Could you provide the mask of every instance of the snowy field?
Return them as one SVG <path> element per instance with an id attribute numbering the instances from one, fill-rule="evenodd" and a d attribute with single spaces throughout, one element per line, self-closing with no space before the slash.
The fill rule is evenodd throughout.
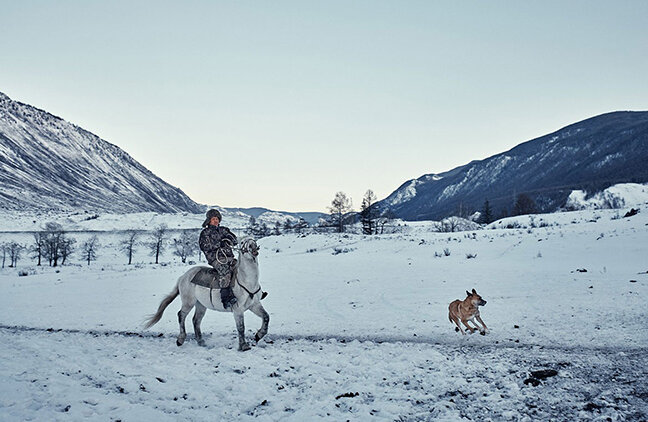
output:
<path id="1" fill-rule="evenodd" d="M 566 420 L 648 420 L 648 335 L 645 300 L 648 290 L 648 208 L 638 214 L 624 219 L 625 211 L 601 210 L 509 218 L 482 230 L 456 233 L 433 233 L 430 223 L 407 224 L 402 233 L 381 236 L 294 234 L 260 239 L 261 285 L 270 293 L 263 303 L 271 317 L 269 335 L 249 352 L 238 352 L 233 316 L 209 311 L 202 323 L 208 347 L 199 347 L 193 339 L 190 318 L 187 322 L 189 339 L 182 347 L 176 347 L 178 298 L 171 304 L 159 324 L 144 332 L 141 324 L 172 288 L 178 276 L 190 268 L 168 253 L 157 266 L 142 249 L 130 267 L 117 249 L 119 232 L 101 232 L 99 260 L 87 267 L 77 257 L 72 264 L 57 268 L 36 267 L 27 258 L 0 273 L 0 421 L 111 420 L 115 421 L 240 420 L 399 420 Z M 473 287 L 489 302 L 480 312 L 490 331 L 486 336 L 457 334 L 448 320 L 447 305 Z M 250 337 L 261 324 L 256 315 L 246 315 L 246 330 Z M 29 243 L 30 233 L 13 233 L 18 241 Z"/>

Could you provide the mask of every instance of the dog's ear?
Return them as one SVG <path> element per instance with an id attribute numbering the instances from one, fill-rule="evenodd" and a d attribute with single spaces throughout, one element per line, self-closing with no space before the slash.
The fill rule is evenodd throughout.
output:
<path id="1" fill-rule="evenodd" d="M 469 296 L 471 296 L 471 293 L 467 291 L 466 290 L 466 295 Z"/>
<path id="2" fill-rule="evenodd" d="M 472 294 L 475 295 L 477 295 L 477 293 L 475 289 L 473 287 L 472 292 Z"/>

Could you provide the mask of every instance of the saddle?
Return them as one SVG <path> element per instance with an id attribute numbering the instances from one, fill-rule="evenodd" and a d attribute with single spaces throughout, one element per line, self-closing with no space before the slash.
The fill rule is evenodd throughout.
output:
<path id="1" fill-rule="evenodd" d="M 220 289 L 221 283 L 226 281 L 229 283 L 232 271 L 229 265 L 219 265 L 216 269 L 209 267 L 201 267 L 199 271 L 194 276 L 191 283 L 212 289 Z"/>
<path id="2" fill-rule="evenodd" d="M 195 275 L 191 281 L 191 283 L 204 287 L 211 288 L 220 288 L 217 279 L 217 274 L 216 270 L 210 267 L 202 267 Z"/>

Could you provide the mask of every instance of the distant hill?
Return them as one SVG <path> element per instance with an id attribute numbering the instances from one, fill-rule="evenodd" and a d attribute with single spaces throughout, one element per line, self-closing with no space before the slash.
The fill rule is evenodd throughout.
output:
<path id="1" fill-rule="evenodd" d="M 0 92 L 0 209 L 55 211 L 86 210 L 119 213 L 144 212 L 202 212 L 204 207 L 194 202 L 179 189 L 169 185 L 116 146 L 79 127 L 40 109 L 12 100 Z"/>
<path id="2" fill-rule="evenodd" d="M 260 207 L 255 207 L 251 208 L 223 208 L 228 211 L 235 214 L 238 213 L 257 219 L 267 220 L 271 222 L 277 222 L 275 221 L 285 222 L 287 217 L 292 217 L 295 221 L 301 218 L 305 220 L 308 224 L 313 225 L 317 224 L 321 218 L 326 218 L 328 214 L 317 212 L 298 212 L 276 211 Z"/>
<path id="3" fill-rule="evenodd" d="M 397 217 L 407 220 L 435 220 L 461 213 L 468 215 L 481 209 L 484 201 L 488 199 L 495 216 L 511 211 L 517 194 L 525 193 L 534 200 L 540 212 L 550 212 L 562 207 L 573 190 L 584 190 L 591 195 L 618 183 L 648 183 L 648 112 L 631 112 L 627 111 L 604 114 L 573 124 L 548 135 L 523 143 L 506 152 L 438 174 L 428 174 L 406 182 L 386 198 L 375 205 L 380 209 L 389 210 Z"/>

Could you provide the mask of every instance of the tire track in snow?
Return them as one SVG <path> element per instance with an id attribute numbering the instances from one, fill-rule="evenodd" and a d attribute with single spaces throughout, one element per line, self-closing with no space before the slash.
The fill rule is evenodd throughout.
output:
<path id="1" fill-rule="evenodd" d="M 328 342 L 349 343 L 354 342 L 382 344 L 390 344 L 443 346 L 450 349 L 465 350 L 477 350 L 518 349 L 541 350 L 553 350 L 569 352 L 595 353 L 599 352 L 608 353 L 643 353 L 648 354 L 648 347 L 619 347 L 605 346 L 597 347 L 581 345 L 574 346 L 548 345 L 512 342 L 508 343 L 503 342 L 486 344 L 482 343 L 467 343 L 462 336 L 460 341 L 453 337 L 446 340 L 433 339 L 422 337 L 415 338 L 395 335 L 343 335 L 321 334 L 288 334 L 284 333 L 276 334 L 269 333 L 263 342 L 271 344 L 275 341 L 291 342 L 296 341 L 303 341 L 315 343 L 322 342 Z M 15 326 L 0 324 L 0 330 L 8 331 L 13 333 L 64 334 L 82 335 L 95 337 L 104 336 L 131 337 L 157 339 L 175 338 L 177 334 L 149 332 L 140 332 L 120 330 L 94 330 L 32 327 L 24 326 Z M 203 337 L 207 339 L 214 337 L 222 337 L 224 334 L 203 333 Z M 187 339 L 192 339 L 190 333 Z"/>

